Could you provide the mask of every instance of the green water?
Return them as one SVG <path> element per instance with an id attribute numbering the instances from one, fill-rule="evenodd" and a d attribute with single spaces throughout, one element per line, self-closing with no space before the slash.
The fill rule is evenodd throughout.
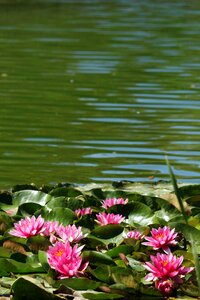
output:
<path id="1" fill-rule="evenodd" d="M 200 27 L 200 1 L 158 1 L 152 0 L 130 1 L 60 1 L 0 1 L 0 6 L 0 186 L 4 188 L 19 183 L 34 182 L 38 184 L 63 181 L 80 183 L 95 182 L 105 182 L 117 180 L 150 181 L 169 178 L 164 156 L 166 152 L 178 178 L 181 182 L 200 182 L 200 149 L 199 144 L 200 126 L 200 41 L 199 37 Z"/>

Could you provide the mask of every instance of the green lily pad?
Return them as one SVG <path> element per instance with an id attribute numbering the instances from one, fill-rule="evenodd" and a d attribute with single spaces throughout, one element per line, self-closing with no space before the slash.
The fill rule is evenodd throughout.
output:
<path id="1" fill-rule="evenodd" d="M 116 224 L 110 224 L 103 226 L 99 226 L 94 229 L 91 233 L 92 235 L 97 237 L 101 239 L 110 239 L 115 237 L 122 233 L 124 229 L 123 226 Z"/>

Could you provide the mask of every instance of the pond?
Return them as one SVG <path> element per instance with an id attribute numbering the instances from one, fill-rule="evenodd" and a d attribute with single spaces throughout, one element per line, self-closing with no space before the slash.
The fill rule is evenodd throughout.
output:
<path id="1" fill-rule="evenodd" d="M 200 85 L 200 43 L 199 39 L 200 25 L 200 1 L 157 1 L 153 0 L 131 1 L 116 0 L 110 1 L 91 0 L 83 1 L 70 0 L 20 1 L 1 1 L 0 8 L 0 165 L 0 187 L 6 188 L 18 183 L 33 182 L 37 184 L 62 181 L 79 183 L 96 182 L 104 182 L 120 180 L 145 181 L 150 182 L 169 178 L 165 160 L 166 153 L 180 182 L 200 182 L 200 152 L 199 148 L 200 120 L 200 99 L 199 95 Z"/>

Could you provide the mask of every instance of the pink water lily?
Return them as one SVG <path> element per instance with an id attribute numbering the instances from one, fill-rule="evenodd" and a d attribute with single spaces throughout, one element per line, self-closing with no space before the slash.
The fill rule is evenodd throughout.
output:
<path id="1" fill-rule="evenodd" d="M 70 243 L 68 241 L 64 243 L 60 241 L 57 241 L 54 246 L 50 246 L 47 252 L 48 262 L 51 268 L 56 270 L 58 272 L 59 278 L 61 278 L 78 277 L 83 274 L 88 265 L 88 262 L 84 263 L 82 261 L 81 254 L 81 250 L 82 250 L 84 246 L 83 246 L 78 247 L 77 243 L 76 245 L 72 247 Z"/>
<path id="2" fill-rule="evenodd" d="M 126 234 L 126 238 L 131 238 L 137 240 L 139 240 L 143 238 L 143 236 L 139 231 L 135 229 L 135 230 L 130 231 Z"/>
<path id="3" fill-rule="evenodd" d="M 44 223 L 45 229 L 43 232 L 43 235 L 48 236 L 50 236 L 52 234 L 56 234 L 59 229 L 60 225 L 61 224 L 57 221 L 47 221 Z"/>
<path id="4" fill-rule="evenodd" d="M 57 240 L 57 232 L 59 232 L 59 229 L 61 225 L 58 221 L 48 221 L 44 223 L 45 229 L 42 233 L 43 236 L 45 236 L 49 237 L 49 239 L 52 244 L 56 242 Z"/>
<path id="5" fill-rule="evenodd" d="M 100 213 L 96 215 L 97 219 L 96 222 L 101 226 L 107 225 L 110 224 L 119 224 L 124 221 L 125 217 L 121 216 L 123 215 L 118 214 L 108 213 L 108 214 L 104 212 L 102 213 Z"/>
<path id="6" fill-rule="evenodd" d="M 150 272 L 147 276 L 146 274 L 145 280 L 149 281 L 166 280 L 171 279 L 176 283 L 180 284 L 183 282 L 182 278 L 188 273 L 192 271 L 195 268 L 191 267 L 185 268 L 187 267 L 182 266 L 182 263 L 184 258 L 183 256 L 177 257 L 171 253 L 167 254 L 162 253 L 157 253 L 156 257 L 152 255 L 150 257 L 152 263 L 148 262 L 145 263 L 144 266 Z"/>
<path id="7" fill-rule="evenodd" d="M 169 253 L 170 251 L 170 250 L 169 246 L 173 246 L 177 244 L 177 241 L 174 239 L 176 238 L 178 234 L 173 232 L 175 232 L 175 229 L 172 229 L 171 231 L 170 227 L 164 226 L 163 228 L 159 227 L 158 229 L 153 228 L 151 231 L 151 237 L 146 236 L 145 239 L 149 242 L 143 242 L 142 244 L 144 245 L 153 247 L 154 250 L 162 249 L 165 253 Z"/>
<path id="8" fill-rule="evenodd" d="M 107 209 L 115 205 L 124 205 L 128 203 L 128 199 L 118 198 L 108 198 L 102 202 L 102 207 L 106 209 Z"/>
<path id="9" fill-rule="evenodd" d="M 57 231 L 57 235 L 64 241 L 74 242 L 78 242 L 86 236 L 87 235 L 84 235 L 82 231 L 82 227 L 81 226 L 77 227 L 74 225 L 67 225 L 66 227 L 62 225 L 60 225 Z"/>
<path id="10" fill-rule="evenodd" d="M 173 290 L 178 288 L 178 284 L 172 280 L 170 279 L 165 280 L 166 279 L 162 280 L 157 280 L 155 283 L 156 290 L 157 288 L 163 295 L 168 296 L 172 293 Z"/>
<path id="11" fill-rule="evenodd" d="M 92 209 L 89 207 L 85 207 L 87 208 L 79 208 L 75 210 L 75 215 L 79 218 L 82 216 L 89 214 L 92 214 Z"/>
<path id="12" fill-rule="evenodd" d="M 24 218 L 26 219 L 21 219 L 19 222 L 15 223 L 14 224 L 14 229 L 9 230 L 9 234 L 19 237 L 23 238 L 27 238 L 38 235 L 42 234 L 45 230 L 46 229 L 45 224 L 45 220 L 40 216 L 39 216 L 36 218 L 35 216 L 29 217 L 28 216 Z"/>

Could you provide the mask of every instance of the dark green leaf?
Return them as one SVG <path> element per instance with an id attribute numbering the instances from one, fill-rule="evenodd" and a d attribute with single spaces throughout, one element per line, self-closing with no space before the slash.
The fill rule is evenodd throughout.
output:
<path id="1" fill-rule="evenodd" d="M 114 247 L 114 248 L 106 252 L 106 254 L 113 258 L 119 256 L 120 253 L 122 253 L 126 255 L 132 253 L 134 251 L 134 247 L 130 245 L 119 245 L 118 247 Z"/>
<path id="2" fill-rule="evenodd" d="M 74 222 L 75 216 L 73 211 L 67 208 L 64 208 L 58 207 L 49 212 L 47 212 L 42 216 L 46 219 L 44 220 L 54 221 L 58 221 L 64 225 L 65 226 Z"/>
<path id="3" fill-rule="evenodd" d="M 117 294 L 106 293 L 100 292 L 94 292 L 96 291 L 92 292 L 83 293 L 81 294 L 85 297 L 84 298 L 91 300 L 110 300 L 108 299 L 112 300 L 116 299 L 120 299 L 125 298 L 121 295 Z"/>
<path id="4" fill-rule="evenodd" d="M 62 298 L 56 295 L 55 295 L 48 291 L 44 289 L 41 285 L 37 284 L 36 280 L 31 279 L 31 278 L 28 280 L 24 278 L 18 278 L 14 283 L 12 287 L 13 298 L 11 299 L 16 300 L 23 300 L 21 299 L 34 300 L 36 299 L 41 300 L 58 300 L 62 299 Z"/>
<path id="5" fill-rule="evenodd" d="M 110 225 L 100 226 L 96 227 L 91 233 L 93 235 L 101 239 L 110 239 L 117 236 L 123 232 L 123 226 L 116 224 L 108 224 Z"/>
<path id="6" fill-rule="evenodd" d="M 37 273 L 44 272 L 44 269 L 40 266 L 36 267 L 31 265 L 31 264 L 19 262 L 12 259 L 4 258 L 0 258 L 0 276 L 7 276 L 11 273 L 27 274 L 28 273 Z"/>
<path id="7" fill-rule="evenodd" d="M 69 187 L 62 187 L 54 189 L 50 192 L 51 197 L 52 196 L 57 197 L 65 196 L 63 197 L 76 197 L 82 195 L 82 194 L 78 189 Z"/>
<path id="8" fill-rule="evenodd" d="M 66 278 L 68 279 L 63 279 L 58 281 L 56 284 L 57 285 L 61 285 L 59 284 L 65 285 L 70 288 L 74 290 L 93 290 L 97 289 L 100 285 L 102 283 L 100 283 L 96 281 L 85 278 Z"/>
<path id="9" fill-rule="evenodd" d="M 112 266 L 110 265 L 100 264 L 102 265 L 99 265 L 96 269 L 92 270 L 89 269 L 92 275 L 99 280 L 103 282 L 109 283 L 108 284 L 112 282 L 111 273 L 112 275 Z"/>
<path id="10" fill-rule="evenodd" d="M 104 264 L 111 265 L 115 265 L 115 262 L 113 261 L 111 257 L 103 253 L 96 251 L 84 251 L 83 253 L 83 257 L 84 261 L 89 261 L 89 263 L 95 265 Z"/>
<path id="11" fill-rule="evenodd" d="M 38 255 L 38 259 L 42 266 L 45 271 L 48 271 L 50 267 L 49 266 L 48 262 L 47 255 L 46 251 L 43 251 L 39 250 Z"/>

